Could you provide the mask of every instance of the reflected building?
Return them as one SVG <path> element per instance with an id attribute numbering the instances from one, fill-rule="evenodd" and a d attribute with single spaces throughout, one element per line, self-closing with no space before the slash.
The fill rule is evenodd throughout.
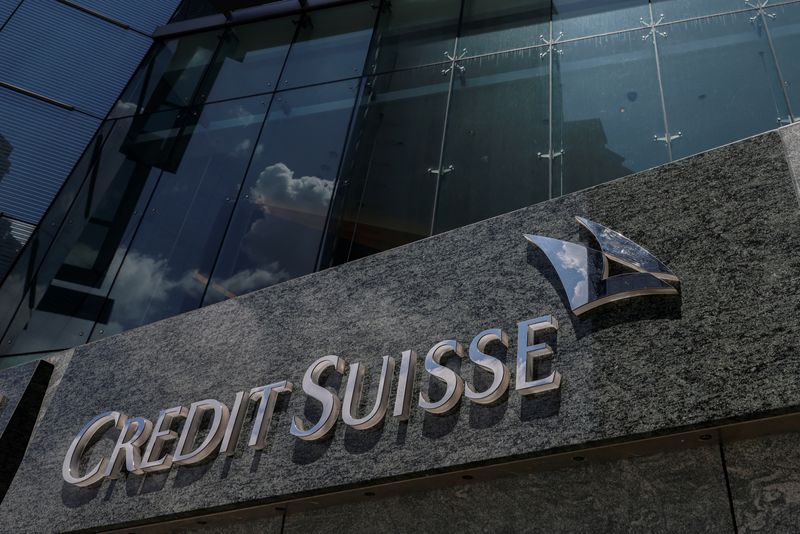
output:
<path id="1" fill-rule="evenodd" d="M 800 84 L 800 0 L 0 0 L 0 422 L 0 531 L 273 532 L 705 532 L 796 531 L 800 515 L 797 313 L 800 147 Z"/>
<path id="2" fill-rule="evenodd" d="M 36 355 L 85 343 L 621 177 L 769 129 L 794 119 L 796 59 L 789 51 L 800 14 L 800 2 L 790 2 L 772 9 L 725 7 L 721 1 L 689 6 L 678 0 L 630 0 L 598 4 L 561 0 L 536 2 L 472 0 L 353 2 L 329 8 L 274 2 L 185 1 L 167 24 L 154 31 L 154 44 L 82 154 L 25 251 L 7 236 L 6 257 L 19 255 L 0 289 L 0 353 L 10 356 Z M 0 137 L 0 170 L 20 166 L 8 140 Z"/>

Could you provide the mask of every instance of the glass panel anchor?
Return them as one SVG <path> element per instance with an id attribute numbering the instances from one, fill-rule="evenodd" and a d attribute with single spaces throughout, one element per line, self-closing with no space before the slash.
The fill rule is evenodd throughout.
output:
<path id="1" fill-rule="evenodd" d="M 660 137 L 656 135 L 653 136 L 653 141 L 656 142 L 671 142 L 674 140 L 682 137 L 682 131 L 681 133 L 680 131 L 675 134 L 667 136 L 660 136 Z"/>
<path id="2" fill-rule="evenodd" d="M 453 68 L 457 68 L 461 74 L 466 70 L 464 66 L 459 64 L 458 61 L 462 59 L 467 53 L 467 49 L 465 47 L 457 56 L 453 56 L 447 51 L 444 52 L 445 57 L 452 62 L 450 66 L 442 70 L 442 74 L 445 75 L 449 73 Z"/>
<path id="3" fill-rule="evenodd" d="M 660 14 L 658 20 L 653 20 L 652 16 L 649 22 L 644 20 L 644 17 L 640 18 L 640 22 L 644 27 L 649 28 L 648 32 L 642 36 L 642 40 L 648 40 L 651 36 L 651 35 L 655 37 L 656 34 L 662 37 L 667 37 L 667 33 L 663 31 L 658 30 L 657 28 L 662 22 L 664 18 L 664 14 Z"/>
<path id="4" fill-rule="evenodd" d="M 563 32 L 560 32 L 558 36 L 554 39 L 547 39 L 542 35 L 540 35 L 540 39 L 542 43 L 548 45 L 547 49 L 539 54 L 540 58 L 544 58 L 553 51 L 554 51 L 560 55 L 564 52 L 555 46 L 563 38 Z"/>
<path id="5" fill-rule="evenodd" d="M 441 170 L 441 176 L 448 174 L 454 170 L 454 166 L 452 164 L 447 167 Z M 436 175 L 440 175 L 440 171 L 437 169 L 432 168 L 428 168 L 426 172 L 429 174 Z"/>

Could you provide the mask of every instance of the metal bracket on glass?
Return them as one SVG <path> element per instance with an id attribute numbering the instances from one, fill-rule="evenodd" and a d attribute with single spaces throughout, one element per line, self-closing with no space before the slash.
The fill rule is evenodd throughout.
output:
<path id="1" fill-rule="evenodd" d="M 764 0 L 759 2 L 757 1 L 755 2 L 745 1 L 745 4 L 750 7 L 757 10 L 757 14 L 749 18 L 750 22 L 755 22 L 762 15 L 769 18 L 773 20 L 776 18 L 776 14 L 767 12 L 766 10 L 769 0 Z"/>
<path id="2" fill-rule="evenodd" d="M 437 169 L 432 168 L 428 168 L 427 171 L 428 174 L 439 175 L 443 176 L 447 174 L 448 174 L 454 170 L 454 167 L 451 163 L 449 166 L 441 170 L 441 172 Z"/>
<path id="3" fill-rule="evenodd" d="M 659 19 L 654 21 L 652 17 L 650 21 L 645 21 L 643 17 L 640 18 L 640 23 L 645 27 L 649 28 L 649 30 L 646 34 L 642 36 L 642 40 L 648 40 L 651 35 L 655 37 L 656 33 L 657 34 L 662 37 L 667 37 L 667 33 L 663 31 L 658 30 L 657 28 L 662 22 L 664 18 L 664 14 L 659 14 Z"/>
<path id="4" fill-rule="evenodd" d="M 667 136 L 660 136 L 660 137 L 656 135 L 653 136 L 653 141 L 656 142 L 666 142 L 664 143 L 670 142 L 681 137 L 682 137 L 682 131 L 681 133 L 680 131 L 675 134 Z"/>
<path id="5" fill-rule="evenodd" d="M 785 125 L 792 124 L 797 121 L 794 121 L 790 118 L 786 118 L 778 117 L 777 120 L 777 124 L 780 126 Z"/>
<path id="6" fill-rule="evenodd" d="M 536 156 L 540 159 L 549 159 L 551 160 L 560 157 L 562 157 L 564 153 L 564 149 L 563 149 L 556 152 L 552 152 L 546 153 L 538 152 Z"/>
<path id="7" fill-rule="evenodd" d="M 542 35 L 540 35 L 540 39 L 542 43 L 548 46 L 547 50 L 539 54 L 540 58 L 544 58 L 552 51 L 554 51 L 560 55 L 564 52 L 555 46 L 563 38 L 563 32 L 560 32 L 558 36 L 554 39 L 547 39 Z"/>
<path id="8" fill-rule="evenodd" d="M 464 66 L 457 63 L 460 60 L 467 54 L 467 49 L 465 48 L 456 56 L 451 55 L 448 51 L 444 52 L 445 57 L 452 62 L 450 66 L 442 70 L 442 74 L 445 75 L 449 73 L 454 68 L 458 69 L 461 74 L 466 70 Z"/>

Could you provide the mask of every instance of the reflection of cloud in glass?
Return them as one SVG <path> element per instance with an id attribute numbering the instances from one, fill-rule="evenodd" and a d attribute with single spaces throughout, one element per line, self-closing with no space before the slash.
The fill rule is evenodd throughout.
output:
<path id="1" fill-rule="evenodd" d="M 582 304 L 587 303 L 589 298 L 588 291 L 588 276 L 587 251 L 585 247 L 566 242 L 562 242 L 560 251 L 556 254 L 564 271 L 574 271 L 568 275 L 566 272 L 562 273 L 562 279 L 569 279 L 573 289 L 573 293 L 570 299 L 571 304 L 575 303 Z"/>
<path id="2" fill-rule="evenodd" d="M 290 274 L 281 268 L 280 263 L 276 261 L 264 268 L 252 269 L 241 271 L 226 279 L 213 282 L 213 288 L 226 296 L 230 298 L 273 285 L 291 278 Z"/>
<path id="3" fill-rule="evenodd" d="M 314 176 L 303 176 L 299 178 L 294 177 L 294 172 L 286 164 L 279 162 L 265 168 L 259 175 L 251 191 L 253 203 L 260 205 L 268 211 L 268 206 L 277 206 L 302 211 L 315 211 L 326 210 L 333 191 L 333 182 Z"/>
<path id="4" fill-rule="evenodd" d="M 166 302 L 170 297 L 170 293 L 177 289 L 189 294 L 195 293 L 199 295 L 205 284 L 200 282 L 192 273 L 184 272 L 179 279 L 174 279 L 169 276 L 168 260 L 164 258 L 155 259 L 132 250 L 127 256 L 123 267 L 114 285 L 112 296 L 114 303 L 113 315 L 116 320 L 126 323 L 145 316 L 151 306 Z"/>

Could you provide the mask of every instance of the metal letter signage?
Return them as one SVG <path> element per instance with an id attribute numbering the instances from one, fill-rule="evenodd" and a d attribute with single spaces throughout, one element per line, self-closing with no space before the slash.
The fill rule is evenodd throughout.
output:
<path id="1" fill-rule="evenodd" d="M 555 269 L 563 287 L 572 310 L 577 316 L 594 308 L 613 301 L 644 295 L 678 295 L 678 289 L 669 283 L 679 283 L 679 279 L 657 258 L 647 250 L 619 233 L 604 226 L 581 217 L 576 217 L 577 221 L 591 233 L 600 247 L 599 251 L 578 244 L 542 236 L 525 234 L 525 238 L 540 249 L 547 257 Z M 609 260 L 636 272 L 627 273 L 609 276 Z"/>
<path id="2" fill-rule="evenodd" d="M 219 454 L 234 456 L 250 403 L 257 405 L 246 446 L 265 449 L 268 430 L 278 396 L 293 394 L 293 383 L 284 380 L 235 393 L 232 408 L 217 399 L 208 399 L 161 410 L 155 424 L 142 417 L 131 417 L 116 411 L 105 412 L 90 420 L 77 434 L 70 445 L 63 463 L 62 476 L 67 483 L 82 487 L 94 486 L 106 478 L 117 478 L 123 469 L 135 475 L 168 470 L 174 465 L 193 465 L 213 458 Z M 512 383 L 516 393 L 525 396 L 559 393 L 562 381 L 561 374 L 552 368 L 546 377 L 536 372 L 539 362 L 553 358 L 554 350 L 544 339 L 557 335 L 559 326 L 555 317 L 547 315 L 517 323 L 515 378 L 502 360 L 488 353 L 490 345 L 500 346 L 510 355 L 510 337 L 500 328 L 487 329 L 475 335 L 467 349 L 458 340 L 448 339 L 433 345 L 424 358 L 429 387 L 418 393 L 417 407 L 432 414 L 445 414 L 455 409 L 464 397 L 476 404 L 485 405 L 503 401 Z M 541 236 L 525 235 L 527 239 L 542 250 L 554 267 L 565 290 L 572 310 L 577 315 L 611 301 L 647 294 L 677 294 L 678 290 L 667 282 L 677 283 L 678 279 L 654 256 L 622 235 L 599 224 L 577 217 L 578 222 L 592 233 L 600 246 L 600 251 L 580 245 Z M 359 363 L 349 364 L 340 356 L 330 355 L 319 358 L 308 367 L 302 379 L 302 393 L 323 405 L 316 422 L 307 422 L 299 415 L 292 416 L 290 433 L 301 440 L 314 441 L 329 437 L 341 415 L 344 424 L 359 431 L 379 426 L 387 417 L 391 389 L 394 384 L 395 398 L 391 416 L 405 422 L 410 418 L 418 354 L 412 350 L 401 351 L 399 367 L 394 357 L 384 355 L 374 402 L 363 402 L 368 408 L 362 415 L 365 367 Z M 466 358 L 475 366 L 492 375 L 491 385 L 478 390 L 443 362 L 449 358 Z M 118 435 L 112 453 L 92 466 L 82 467 L 82 458 L 102 434 L 113 429 Z M 344 397 L 327 385 L 324 374 L 347 374 Z M 609 260 L 637 272 L 609 276 Z M 435 384 L 445 392 L 433 400 L 430 386 Z"/>
<path id="3" fill-rule="evenodd" d="M 77 434 L 70 445 L 63 463 L 62 476 L 67 483 L 82 487 L 96 486 L 106 478 L 118 478 L 123 469 L 135 475 L 169 470 L 173 465 L 190 465 L 209 460 L 219 454 L 234 456 L 250 403 L 256 406 L 247 446 L 257 449 L 265 448 L 267 433 L 278 395 L 293 393 L 293 384 L 285 380 L 235 393 L 232 408 L 214 398 L 161 410 L 154 424 L 144 417 L 130 417 L 118 411 L 105 412 L 90 420 Z M 313 362 L 305 372 L 302 383 L 303 394 L 323 404 L 317 422 L 306 423 L 298 414 L 292 418 L 290 433 L 301 440 L 320 440 L 331 434 L 340 416 L 346 425 L 356 430 L 367 430 L 381 424 L 389 411 L 390 391 L 394 385 L 395 399 L 391 416 L 406 422 L 410 417 L 418 355 L 415 351 L 406 350 L 401 353 L 399 367 L 392 356 L 383 356 L 377 391 L 365 414 L 360 415 L 364 388 L 365 367 L 359 363 L 349 364 L 340 356 L 328 355 Z M 501 402 L 511 383 L 511 372 L 501 360 L 487 353 L 490 345 L 497 344 L 509 350 L 510 338 L 502 329 L 494 328 L 478 333 L 469 345 L 468 353 L 459 341 L 451 339 L 436 343 L 425 356 L 425 369 L 430 381 L 442 382 L 445 392 L 434 401 L 424 390 L 419 393 L 417 405 L 420 409 L 436 414 L 448 413 L 460 403 L 463 397 L 482 405 Z M 561 382 L 561 375 L 554 370 L 546 377 L 536 377 L 536 360 L 552 358 L 554 353 L 550 346 L 535 338 L 546 333 L 557 334 L 558 324 L 550 315 L 518 323 L 515 392 L 524 396 L 558 392 Z M 492 384 L 480 392 L 442 362 L 449 358 L 463 358 L 467 355 L 474 365 L 493 375 Z M 82 459 L 103 434 L 113 429 L 118 432 L 111 454 L 90 467 L 82 467 Z M 324 373 L 347 373 L 343 401 L 339 396 L 339 392 L 325 385 Z"/>

